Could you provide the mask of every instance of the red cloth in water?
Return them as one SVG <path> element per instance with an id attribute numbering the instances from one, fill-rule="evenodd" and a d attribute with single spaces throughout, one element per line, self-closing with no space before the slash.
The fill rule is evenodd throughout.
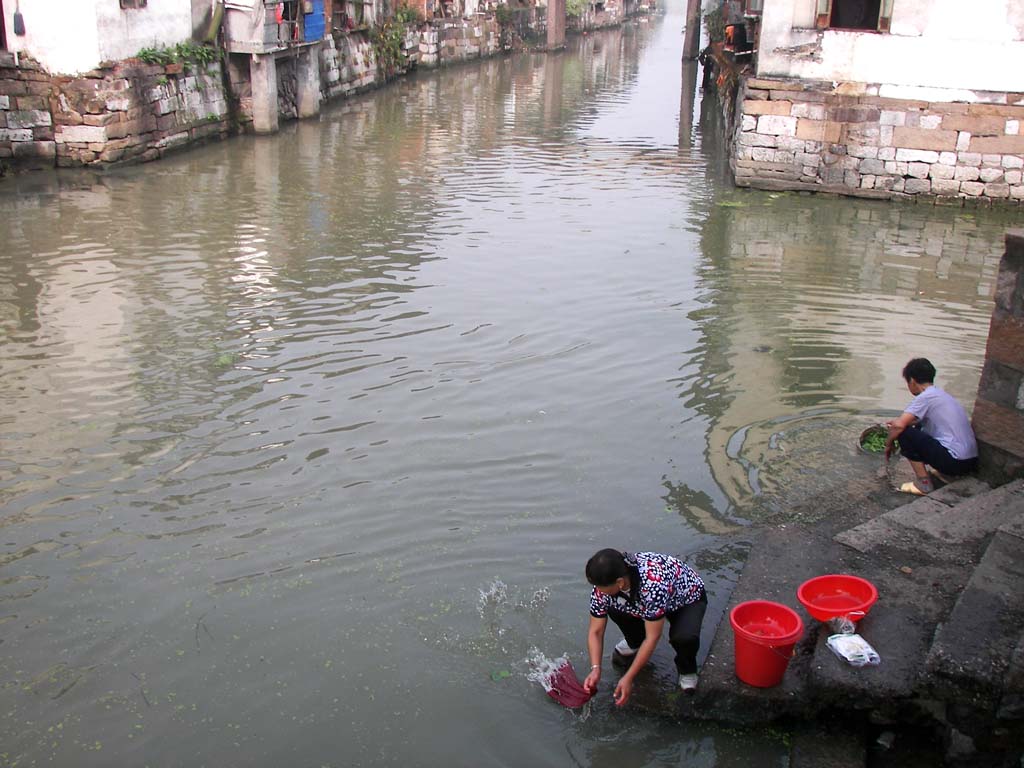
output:
<path id="1" fill-rule="evenodd" d="M 569 708 L 577 708 L 583 706 L 594 694 L 585 690 L 578 680 L 574 669 L 570 661 L 566 660 L 553 674 L 550 681 L 551 689 L 547 691 L 548 695 L 561 704 Z"/>

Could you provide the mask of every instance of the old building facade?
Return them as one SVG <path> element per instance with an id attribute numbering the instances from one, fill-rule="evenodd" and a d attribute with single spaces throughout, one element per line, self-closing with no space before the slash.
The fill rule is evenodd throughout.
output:
<path id="1" fill-rule="evenodd" d="M 870 197 L 911 197 L 955 204 L 976 201 L 1018 204 L 1024 199 L 1024 133 L 1024 65 L 1024 4 L 1014 0 L 983 0 L 970 4 L 949 0 L 764 0 L 759 13 L 748 13 L 756 45 L 754 72 L 738 82 L 732 166 L 738 186 L 804 189 Z"/>

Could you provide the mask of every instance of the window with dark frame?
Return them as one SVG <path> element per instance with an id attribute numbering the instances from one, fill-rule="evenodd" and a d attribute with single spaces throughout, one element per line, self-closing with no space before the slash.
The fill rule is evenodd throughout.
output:
<path id="1" fill-rule="evenodd" d="M 148 0 L 119 0 L 121 9 L 123 10 L 138 9 L 146 8 Z"/>
<path id="2" fill-rule="evenodd" d="M 890 30 L 893 0 L 816 0 L 816 26 L 820 29 L 832 29 L 856 31 L 869 31 L 886 32 Z"/>

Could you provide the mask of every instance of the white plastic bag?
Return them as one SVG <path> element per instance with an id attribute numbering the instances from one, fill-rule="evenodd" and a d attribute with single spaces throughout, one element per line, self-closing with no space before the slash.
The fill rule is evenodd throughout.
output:
<path id="1" fill-rule="evenodd" d="M 878 665 L 880 661 L 880 656 L 866 640 L 858 634 L 835 634 L 828 637 L 827 642 L 828 647 L 838 656 L 857 668 L 869 665 Z"/>

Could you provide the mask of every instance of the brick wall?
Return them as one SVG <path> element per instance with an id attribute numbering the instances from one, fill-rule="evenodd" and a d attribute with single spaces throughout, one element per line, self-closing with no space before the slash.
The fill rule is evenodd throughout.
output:
<path id="1" fill-rule="evenodd" d="M 156 159 L 174 148 L 226 135 L 232 129 L 229 108 L 217 63 L 204 66 L 166 67 L 126 62 L 73 77 L 49 75 L 31 60 L 21 56 L 17 67 L 12 60 L 0 59 L 0 161 L 17 169 L 56 165 L 62 167 L 90 166 Z"/>
<path id="2" fill-rule="evenodd" d="M 738 186 L 807 190 L 876 198 L 916 198 L 955 205 L 999 203 L 1018 207 L 1024 200 L 1024 98 L 1019 94 L 984 94 L 989 103 L 941 103 L 879 98 L 877 86 L 853 83 L 825 84 L 796 80 L 749 78 L 740 86 L 731 163 Z"/>
<path id="3" fill-rule="evenodd" d="M 985 361 L 972 419 L 980 450 L 982 475 L 998 484 L 1024 475 L 1024 229 L 1009 231 L 1006 236 L 1006 250 L 1000 264 Z"/>

